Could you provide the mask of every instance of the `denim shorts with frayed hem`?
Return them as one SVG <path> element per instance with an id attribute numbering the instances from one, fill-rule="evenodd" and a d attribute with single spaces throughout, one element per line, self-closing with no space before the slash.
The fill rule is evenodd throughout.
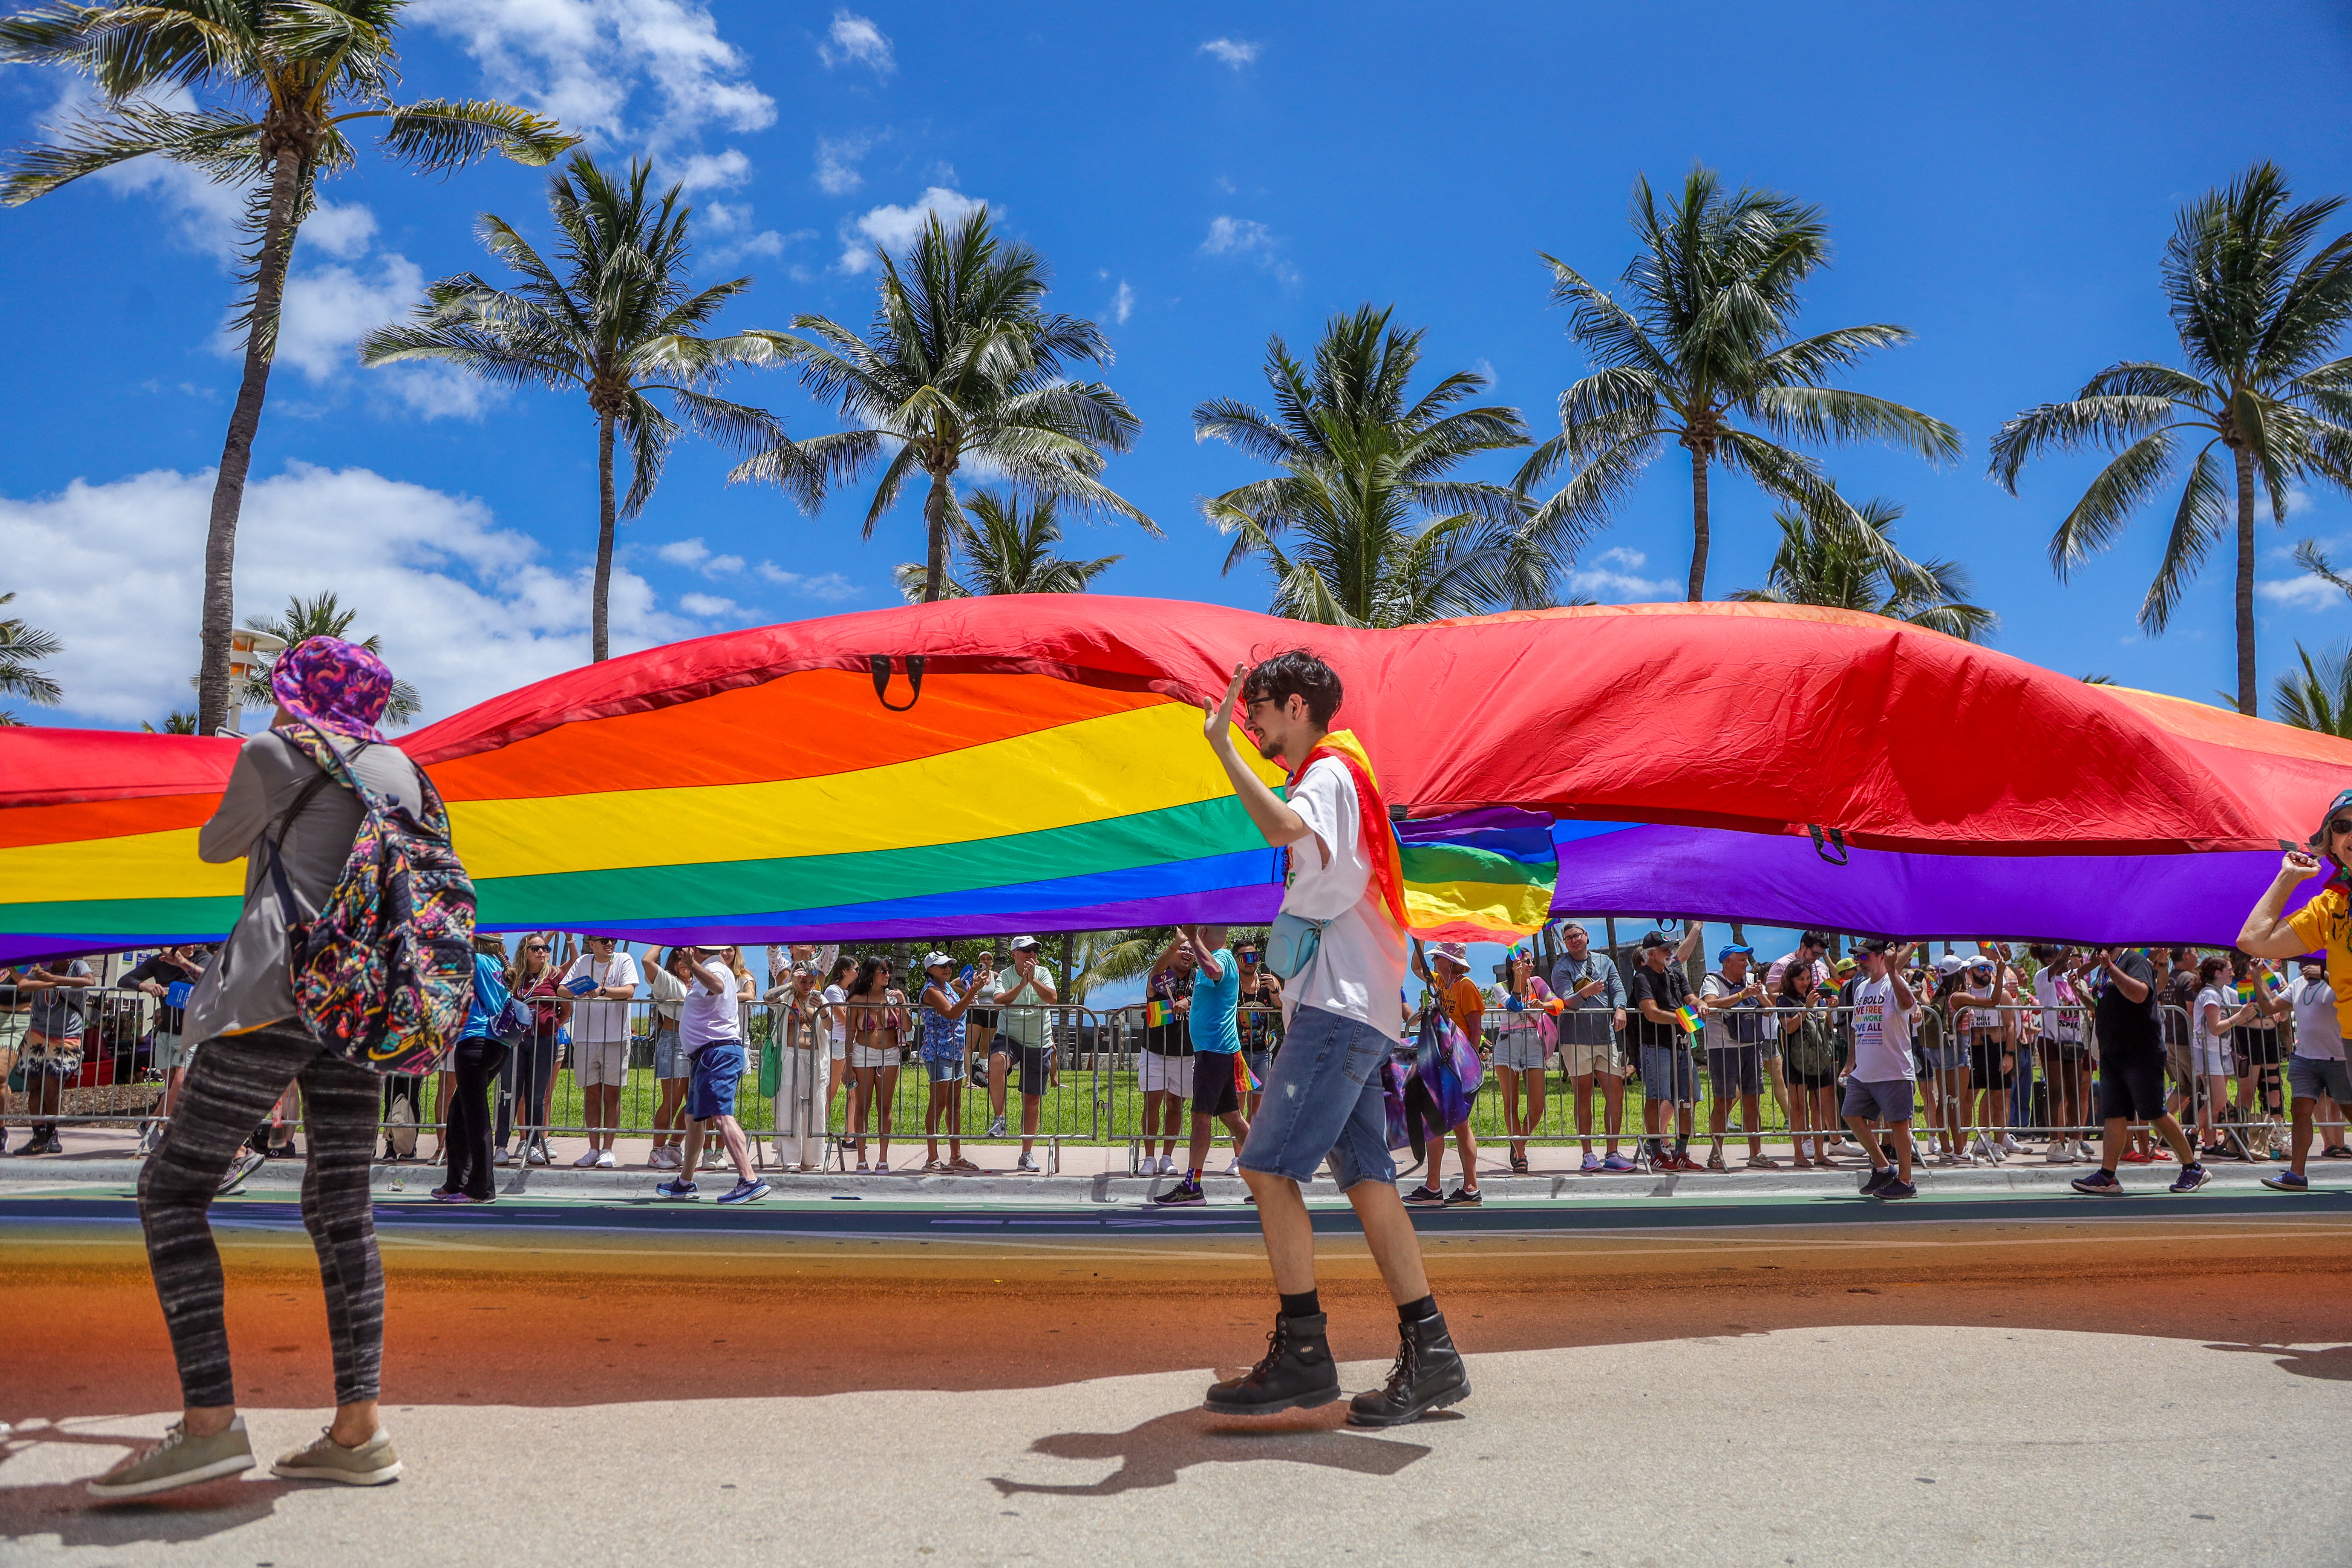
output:
<path id="1" fill-rule="evenodd" d="M 738 1087 L 746 1067 L 744 1048 L 738 1041 L 723 1040 L 708 1044 L 693 1056 L 693 1073 L 685 1111 L 690 1120 L 706 1121 L 735 1114 Z"/>
<path id="2" fill-rule="evenodd" d="M 1655 1046 L 1643 1044 L 1640 1048 L 1640 1063 L 1645 1100 L 1693 1105 L 1696 1102 L 1696 1066 L 1688 1049 L 1681 1046 Z"/>
<path id="3" fill-rule="evenodd" d="M 1328 1155 L 1340 1190 L 1369 1181 L 1394 1183 L 1395 1168 L 1387 1142 L 1387 1121 L 1378 1068 L 1389 1058 L 1393 1042 L 1387 1034 L 1366 1024 L 1303 1005 L 1293 1013 L 1283 1048 L 1271 1064 L 1262 1099 L 1238 1160 L 1244 1170 L 1285 1176 L 1306 1184 Z"/>

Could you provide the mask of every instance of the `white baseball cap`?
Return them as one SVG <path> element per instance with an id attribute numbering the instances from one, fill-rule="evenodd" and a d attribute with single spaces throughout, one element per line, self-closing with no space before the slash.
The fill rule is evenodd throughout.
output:
<path id="1" fill-rule="evenodd" d="M 950 954 L 943 952 L 933 951 L 927 955 L 922 965 L 926 969 L 940 966 L 951 965 L 953 962 Z"/>
<path id="2" fill-rule="evenodd" d="M 1023 935 L 1014 938 L 1011 943 L 1011 950 L 1016 952 L 1038 949 L 1040 943 L 1034 936 Z"/>

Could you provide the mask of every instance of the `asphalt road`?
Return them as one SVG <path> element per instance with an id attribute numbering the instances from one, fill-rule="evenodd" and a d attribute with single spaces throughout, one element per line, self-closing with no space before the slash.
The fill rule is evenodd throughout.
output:
<path id="1" fill-rule="evenodd" d="M 1473 1362 L 1477 1394 L 1450 1416 L 1380 1436 L 1344 1431 L 1329 1409 L 1253 1426 L 1199 1413 L 1204 1382 L 1256 1356 L 1271 1305 L 1255 1242 L 1211 1226 L 913 1226 L 772 1209 L 765 1227 L 626 1228 L 582 1209 L 465 1215 L 466 1226 L 387 1215 L 387 1419 L 410 1464 L 398 1485 L 363 1491 L 233 1480 L 146 1504 L 96 1507 L 77 1483 L 167 1421 L 176 1390 L 134 1229 L 101 1208 L 33 1210 L 0 1205 L 0 1417 L 19 1425 L 0 1458 L 0 1561 L 85 1563 L 638 1563 L 689 1555 L 778 1563 L 1751 1563 L 2351 1562 L 2352 1223 L 2332 1205 L 2005 1205 L 1856 1223 L 1799 1209 L 1555 1229 L 1450 1215 L 1424 1230 L 1440 1299 Z M 240 1393 L 265 1454 L 310 1438 L 330 1394 L 314 1261 L 281 1205 L 225 1209 Z M 1358 1239 L 1328 1237 L 1325 1293 L 1349 1387 L 1376 1384 L 1393 1348 L 1393 1321 Z"/>

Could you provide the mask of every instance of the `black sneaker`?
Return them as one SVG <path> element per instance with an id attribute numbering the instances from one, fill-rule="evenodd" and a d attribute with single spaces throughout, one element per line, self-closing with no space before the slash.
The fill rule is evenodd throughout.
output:
<path id="1" fill-rule="evenodd" d="M 1465 1185 L 1457 1187 L 1443 1199 L 1444 1206 L 1478 1206 L 1482 1204 L 1483 1196 L 1481 1190 Z"/>
<path id="2" fill-rule="evenodd" d="M 1402 1202 L 1409 1205 L 1442 1205 L 1446 1201 L 1444 1193 L 1425 1183 L 1404 1194 Z"/>
<path id="3" fill-rule="evenodd" d="M 1871 1174 L 1860 1188 L 1861 1196 L 1878 1196 L 1885 1187 L 1897 1180 L 1897 1170 L 1892 1166 L 1874 1167 Z"/>
<path id="4" fill-rule="evenodd" d="M 1452 1405 L 1472 1392 L 1464 1360 L 1452 1341 L 1442 1312 L 1430 1317 L 1401 1326 L 1399 1352 L 1384 1388 L 1358 1394 L 1350 1402 L 1348 1422 L 1350 1426 L 1381 1427 L 1411 1423 L 1432 1410 Z"/>
<path id="5" fill-rule="evenodd" d="M 1874 1195 L 1883 1200 L 1899 1200 L 1915 1198 L 1918 1192 L 1914 1184 L 1897 1179 L 1887 1184 Z"/>
<path id="6" fill-rule="evenodd" d="M 46 1136 L 41 1152 L 50 1154 L 62 1154 L 64 1151 L 60 1137 L 57 1131 L 53 1130 Z"/>
<path id="7" fill-rule="evenodd" d="M 1203 1189 L 1195 1182 L 1187 1179 L 1166 1192 L 1155 1195 L 1151 1201 L 1156 1205 L 1171 1206 L 1202 1205 L 1206 1203 Z"/>
<path id="8" fill-rule="evenodd" d="M 1337 1400 L 1342 1393 L 1326 1336 L 1328 1317 L 1321 1313 L 1297 1317 L 1277 1317 L 1274 1331 L 1267 1335 L 1269 1351 L 1252 1371 L 1238 1379 L 1212 1384 L 1202 1405 L 1210 1413 L 1226 1415 L 1255 1415 L 1298 1408 L 1316 1408 Z"/>

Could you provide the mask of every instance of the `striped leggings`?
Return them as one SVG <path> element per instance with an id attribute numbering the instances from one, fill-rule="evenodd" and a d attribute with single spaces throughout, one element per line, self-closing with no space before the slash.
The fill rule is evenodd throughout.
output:
<path id="1" fill-rule="evenodd" d="M 369 1178 L 377 1120 L 380 1078 L 329 1051 L 290 1020 L 247 1033 L 210 1038 L 196 1051 L 162 1143 L 142 1169 L 137 1193 L 152 1272 L 173 1348 L 186 1405 L 213 1408 L 236 1403 L 224 1310 L 224 1270 L 205 1214 L 239 1146 L 292 1082 L 301 1085 L 308 1160 L 301 1187 L 300 1213 L 319 1256 L 332 1346 L 337 1405 L 373 1400 L 378 1396 L 383 1331 L 383 1275 L 373 1224 Z"/>

